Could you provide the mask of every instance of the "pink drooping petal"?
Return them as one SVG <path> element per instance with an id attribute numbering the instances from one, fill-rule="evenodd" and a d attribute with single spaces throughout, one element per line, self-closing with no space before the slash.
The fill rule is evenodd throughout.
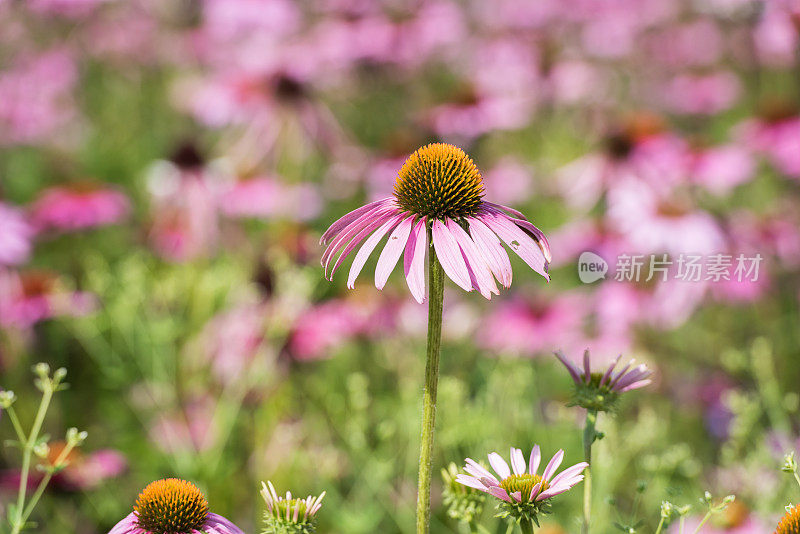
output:
<path id="1" fill-rule="evenodd" d="M 486 485 L 479 480 L 471 476 L 466 475 L 462 474 L 458 474 L 455 479 L 459 483 L 479 490 L 486 491 Z"/>
<path id="2" fill-rule="evenodd" d="M 393 199 L 390 198 L 385 198 L 360 207 L 346 214 L 332 224 L 321 237 L 320 244 L 326 244 L 331 238 L 335 236 L 357 219 L 366 213 L 376 208 L 381 207 Z"/>
<path id="3" fill-rule="evenodd" d="M 578 384 L 581 382 L 580 373 L 578 369 L 571 363 L 563 353 L 563 351 L 559 350 L 554 353 L 558 359 L 562 362 L 567 369 L 574 382 Z"/>
<path id="4" fill-rule="evenodd" d="M 632 359 L 616 374 L 610 379 L 609 383 L 609 387 L 613 388 L 616 384 L 628 371 L 635 361 L 636 360 Z"/>
<path id="5" fill-rule="evenodd" d="M 432 238 L 437 258 L 444 271 L 453 282 L 466 291 L 472 291 L 472 285 L 467 267 L 457 242 L 444 223 L 438 220 L 434 220 L 432 224 Z"/>
<path id="6" fill-rule="evenodd" d="M 613 360 L 604 374 L 600 382 L 600 386 L 604 386 L 609 380 L 614 369 L 621 358 L 621 353 Z"/>
<path id="7" fill-rule="evenodd" d="M 530 457 L 529 464 L 529 473 L 536 475 L 541 461 L 541 453 L 538 444 L 533 447 Z"/>
<path id="8" fill-rule="evenodd" d="M 535 271 L 549 280 L 549 276 L 547 273 L 547 263 L 541 250 L 532 238 L 518 227 L 505 216 L 497 213 L 489 212 L 479 215 L 480 219 L 526 263 Z"/>
<path id="9" fill-rule="evenodd" d="M 524 458 L 520 449 L 514 448 L 512 447 L 510 450 L 510 456 L 511 464 L 514 474 L 519 475 L 524 474 L 526 467 Z"/>
<path id="10" fill-rule="evenodd" d="M 621 389 L 633 383 L 651 376 L 651 371 L 643 364 L 629 372 L 618 380 L 613 386 L 617 389 Z"/>
<path id="11" fill-rule="evenodd" d="M 652 379 L 647 379 L 635 382 L 619 390 L 621 392 L 625 392 L 644 387 L 652 383 Z"/>
<path id="12" fill-rule="evenodd" d="M 513 216 L 512 221 L 526 231 L 530 233 L 533 238 L 538 244 L 548 263 L 552 262 L 552 256 L 549 241 L 543 232 L 527 220 L 526 216 L 520 212 L 509 207 L 489 202 L 483 202 L 491 208 L 505 211 Z"/>
<path id="13" fill-rule="evenodd" d="M 447 226 L 453 236 L 461 249 L 466 264 L 472 278 L 474 277 L 473 285 L 485 298 L 490 299 L 492 294 L 499 294 L 499 292 L 491 272 L 477 246 L 468 233 L 457 223 L 451 219 L 448 219 Z"/>
<path id="14" fill-rule="evenodd" d="M 498 237 L 482 222 L 475 218 L 467 218 L 471 235 L 478 249 L 481 253 L 487 265 L 500 283 L 506 288 L 510 287 L 512 280 L 512 271 L 509 258 Z"/>
<path id="15" fill-rule="evenodd" d="M 339 250 L 352 240 L 352 238 L 377 219 L 390 212 L 389 208 L 379 207 L 362 214 L 334 238 L 325 250 L 321 259 L 321 263 L 325 268 L 326 278 L 329 263 Z"/>
<path id="16" fill-rule="evenodd" d="M 136 528 L 137 522 L 135 513 L 130 513 L 130 514 L 117 523 L 109 532 L 109 534 L 129 534 L 132 530 Z"/>
<path id="17" fill-rule="evenodd" d="M 541 490 L 541 486 L 542 486 L 541 482 L 539 482 L 532 488 L 529 497 L 528 495 L 528 500 L 534 500 Z"/>
<path id="18" fill-rule="evenodd" d="M 409 289 L 415 299 L 419 303 L 424 302 L 426 294 L 425 279 L 425 255 L 428 247 L 426 226 L 425 219 L 420 219 L 413 228 L 411 235 L 406 244 L 404 259 L 404 267 L 405 275 Z"/>
<path id="19" fill-rule="evenodd" d="M 355 281 L 367 260 L 384 235 L 390 231 L 396 226 L 403 216 L 399 214 L 390 218 L 383 224 L 370 236 L 366 240 L 359 250 L 354 259 L 349 273 L 347 287 L 353 290 Z"/>
<path id="20" fill-rule="evenodd" d="M 227 519 L 215 513 L 209 513 L 205 523 L 201 531 L 205 532 L 208 534 L 244 534 L 242 530 L 237 527 L 237 526 Z"/>
<path id="21" fill-rule="evenodd" d="M 377 263 L 375 274 L 375 284 L 378 289 L 383 289 L 389 276 L 393 270 L 406 246 L 411 230 L 413 222 L 413 217 L 409 216 L 402 220 L 390 235 Z"/>
<path id="22" fill-rule="evenodd" d="M 583 368 L 584 372 L 583 375 L 585 383 L 589 384 L 591 380 L 591 376 L 590 355 L 588 349 L 584 351 L 583 358 Z"/>
<path id="23" fill-rule="evenodd" d="M 492 487 L 488 488 L 488 492 L 492 495 L 502 500 L 507 502 L 511 502 L 511 499 L 505 489 L 497 486 Z"/>
<path id="24" fill-rule="evenodd" d="M 550 480 L 560 465 L 563 460 L 564 454 L 563 449 L 560 449 L 552 458 L 545 468 L 542 478 L 546 481 Z"/>
<path id="25" fill-rule="evenodd" d="M 498 475 L 500 480 L 504 479 L 510 475 L 511 471 L 508 465 L 502 457 L 498 453 L 494 452 L 488 455 L 488 459 L 491 466 Z"/>
<path id="26" fill-rule="evenodd" d="M 576 484 L 583 480 L 584 476 L 580 475 L 578 478 L 577 476 L 573 485 L 567 486 L 562 485 L 550 488 L 541 493 L 536 499 L 536 501 L 540 501 L 563 493 L 567 491 Z"/>
<path id="27" fill-rule="evenodd" d="M 551 487 L 559 484 L 560 482 L 565 481 L 581 473 L 589 464 L 585 462 L 581 462 L 563 471 L 554 477 L 549 483 Z"/>
<path id="28" fill-rule="evenodd" d="M 519 502 L 523 501 L 522 500 L 522 496 L 521 491 L 517 491 L 510 494 L 510 497 L 516 501 Z"/>
<path id="29" fill-rule="evenodd" d="M 496 486 L 500 482 L 485 468 L 481 465 L 470 458 L 466 458 L 465 461 L 467 465 L 464 470 L 472 469 L 471 473 L 477 477 L 483 477 L 491 479 Z"/>
<path id="30" fill-rule="evenodd" d="M 355 236 L 346 246 L 341 253 L 331 270 L 329 279 L 332 280 L 333 276 L 345 258 L 368 236 L 394 215 L 392 212 L 383 212 L 375 217 L 373 221 L 368 224 L 359 232 Z"/>

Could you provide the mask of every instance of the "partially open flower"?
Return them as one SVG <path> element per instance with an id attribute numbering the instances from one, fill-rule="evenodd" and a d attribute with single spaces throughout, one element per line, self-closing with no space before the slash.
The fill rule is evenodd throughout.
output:
<path id="1" fill-rule="evenodd" d="M 485 468 L 470 458 L 466 458 L 465 474 L 457 475 L 456 480 L 462 484 L 490 494 L 502 500 L 500 517 L 510 516 L 517 520 L 534 521 L 538 526 L 538 515 L 548 512 L 550 499 L 567 491 L 584 479 L 583 471 L 589 464 L 585 462 L 580 462 L 556 475 L 556 471 L 563 461 L 564 451 L 560 450 L 554 455 L 545 468 L 542 474 L 537 473 L 541 460 L 540 447 L 534 444 L 527 469 L 521 449 L 511 448 L 511 468 L 498 453 L 494 452 L 488 455 L 489 463 L 500 478 L 495 476 Z"/>
<path id="2" fill-rule="evenodd" d="M 209 512 L 209 505 L 201 491 L 192 483 L 179 479 L 171 478 L 152 482 L 141 492 L 134 507 L 134 511 L 112 528 L 109 534 L 244 534 L 241 530 L 228 520 L 216 514 Z"/>
<path id="3" fill-rule="evenodd" d="M 793 507 L 787 507 L 787 511 L 779 523 L 775 531 L 775 534 L 800 534 L 800 504 Z"/>
<path id="4" fill-rule="evenodd" d="M 325 496 L 325 492 L 316 497 L 310 495 L 304 499 L 293 498 L 291 492 L 287 492 L 285 497 L 278 496 L 272 483 L 268 481 L 266 483 L 262 482 L 262 489 L 260 493 L 266 502 L 267 508 L 265 515 L 265 534 L 309 534 L 315 532 L 316 522 L 316 514 L 321 507 L 322 500 Z"/>
<path id="5" fill-rule="evenodd" d="M 614 371 L 622 355 L 617 356 L 605 371 L 592 373 L 588 349 L 584 353 L 582 370 L 570 362 L 562 351 L 555 352 L 556 357 L 565 365 L 575 384 L 575 390 L 572 404 L 594 411 L 611 411 L 614 407 L 620 393 L 643 387 L 653 382 L 650 378 L 652 371 L 643 364 L 633 367 L 635 360 L 631 361 L 615 374 Z"/>
<path id="6" fill-rule="evenodd" d="M 443 492 L 443 502 L 447 508 L 447 512 L 450 517 L 457 520 L 468 523 L 473 522 L 475 518 L 481 514 L 485 500 L 485 494 L 473 487 L 459 483 L 457 479 L 459 474 L 457 465 L 451 462 L 446 469 L 442 469 L 441 473 L 444 485 Z"/>
<path id="7" fill-rule="evenodd" d="M 348 278 L 348 287 L 353 288 L 357 277 L 369 257 L 383 238 L 389 236 L 378 260 L 375 277 L 375 286 L 381 290 L 402 254 L 406 279 L 413 297 L 421 303 L 426 297 L 425 262 L 430 236 L 436 256 L 449 278 L 466 291 L 478 290 L 487 300 L 494 294 L 499 294 L 495 279 L 507 288 L 511 285 L 512 273 L 508 254 L 501 243 L 505 243 L 535 271 L 549 280 L 547 272 L 551 257 L 549 244 L 544 234 L 518 211 L 483 200 L 484 186 L 480 171 L 462 150 L 449 144 L 435 143 L 419 148 L 406 161 L 400 170 L 394 188 L 394 196 L 375 201 L 350 212 L 332 224 L 321 238 L 321 243 L 328 245 L 321 262 L 330 279 L 349 254 L 363 242 L 353 261 Z"/>

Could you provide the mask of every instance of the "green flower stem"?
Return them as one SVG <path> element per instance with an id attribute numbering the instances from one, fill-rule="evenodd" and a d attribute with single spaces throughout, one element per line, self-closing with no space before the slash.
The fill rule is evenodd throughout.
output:
<path id="1" fill-rule="evenodd" d="M 520 523 L 520 529 L 522 533 L 523 534 L 533 534 L 534 530 L 532 521 L 524 520 L 523 519 Z"/>
<path id="2" fill-rule="evenodd" d="M 596 431 L 597 411 L 591 410 L 587 410 L 586 419 L 583 436 L 584 458 L 589 465 L 584 472 L 583 524 L 581 530 L 582 534 L 588 534 L 591 520 L 592 492 L 592 446 L 597 436 Z"/>
<path id="3" fill-rule="evenodd" d="M 32 512 L 42 495 L 53 475 L 54 472 L 51 468 L 45 475 L 25 508 L 22 518 L 22 524 L 26 523 Z M 67 444 L 52 465 L 54 469 L 60 468 L 74 447 L 74 443 L 67 443 Z"/>
<path id="4" fill-rule="evenodd" d="M 23 445 L 23 457 L 17 503 L 15 511 L 15 517 L 12 521 L 12 527 L 11 534 L 18 534 L 22 529 L 26 518 L 24 514 L 25 508 L 25 502 L 30 471 L 33 449 L 39 436 L 43 422 L 53 394 L 52 384 L 43 380 L 43 392 L 41 401 L 30 433 Z"/>
<path id="5" fill-rule="evenodd" d="M 798 484 L 799 487 L 800 485 L 800 476 L 799 476 L 797 471 L 795 470 L 793 473 L 795 479 Z"/>
<path id="6" fill-rule="evenodd" d="M 438 382 L 443 305 L 444 272 L 436 256 L 434 248 L 429 247 L 429 292 L 428 296 L 429 306 L 425 386 L 423 394 L 423 409 L 419 465 L 418 488 L 418 496 L 416 512 L 416 534 L 428 534 L 430 518 L 430 502 L 431 474 Z M 430 239 L 430 229 L 428 231 Z"/>
<path id="7" fill-rule="evenodd" d="M 665 517 L 662 516 L 656 530 L 655 534 L 661 534 L 665 521 Z"/>
<path id="8" fill-rule="evenodd" d="M 706 513 L 706 514 L 696 528 L 694 532 L 694 534 L 695 534 L 699 533 L 701 529 L 711 516 L 712 512 L 710 511 Z M 681 524 L 681 533 L 683 530 L 683 521 Z"/>

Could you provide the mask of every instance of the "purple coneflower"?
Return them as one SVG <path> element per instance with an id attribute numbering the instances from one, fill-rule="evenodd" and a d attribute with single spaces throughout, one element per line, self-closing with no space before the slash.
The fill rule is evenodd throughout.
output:
<path id="1" fill-rule="evenodd" d="M 111 529 L 110 534 L 245 534 L 241 530 L 228 520 L 216 514 L 209 512 L 209 505 L 201 491 L 192 483 L 180 479 L 170 478 L 152 482 L 139 495 L 132 513 L 127 516 Z"/>
<path id="2" fill-rule="evenodd" d="M 550 460 L 540 475 L 538 471 L 542 459 L 539 446 L 534 444 L 527 467 L 521 449 L 510 448 L 511 467 L 496 451 L 487 455 L 490 464 L 498 476 L 494 476 L 490 471 L 472 459 L 467 458 L 464 470 L 467 474 L 459 474 L 456 479 L 460 483 L 487 493 L 503 501 L 503 516 L 512 516 L 523 525 L 523 532 L 530 527 L 530 521 L 538 523 L 537 515 L 546 512 L 549 499 L 567 491 L 584 479 L 583 471 L 589 464 L 585 462 L 575 464 L 556 475 L 556 471 L 563 461 L 564 451 L 560 449 Z"/>
<path id="3" fill-rule="evenodd" d="M 394 196 L 376 201 L 354 210 L 333 223 L 321 238 L 321 243 L 328 245 L 321 260 L 327 275 L 331 279 L 343 260 L 363 242 L 350 268 L 348 287 L 352 288 L 367 259 L 384 237 L 389 236 L 378 260 L 375 276 L 375 287 L 382 289 L 395 265 L 403 254 L 406 280 L 413 296 L 420 304 L 425 298 L 425 258 L 430 233 L 436 255 L 448 277 L 466 291 L 478 290 L 487 299 L 499 292 L 494 278 L 507 288 L 511 285 L 512 273 L 509 258 L 501 242 L 510 247 L 534 270 L 549 280 L 547 271 L 551 258 L 549 244 L 543 233 L 516 210 L 483 200 L 484 186 L 480 172 L 469 157 L 460 149 L 452 145 L 437 143 L 419 148 L 408 158 L 400 170 L 394 188 Z"/>
<path id="4" fill-rule="evenodd" d="M 420 452 L 416 534 L 429 533 L 431 469 L 442 321 L 444 273 L 467 292 L 476 289 L 487 298 L 499 293 L 495 279 L 505 287 L 510 287 L 512 275 L 509 257 L 501 243 L 505 243 L 533 269 L 549 280 L 547 271 L 551 258 L 549 244 L 543 233 L 514 209 L 483 201 L 484 187 L 480 172 L 463 150 L 448 144 L 436 143 L 423 146 L 410 155 L 399 171 L 394 188 L 394 196 L 375 201 L 351 212 L 334 222 L 321 238 L 321 243 L 328 245 L 321 260 L 327 276 L 331 278 L 346 257 L 361 244 L 350 269 L 347 286 L 352 288 L 367 259 L 384 237 L 389 236 L 377 262 L 375 286 L 382 289 L 400 256 L 404 256 L 404 270 L 409 289 L 417 302 L 422 303 L 428 297 L 428 331 L 425 388 L 423 392 L 423 414 Z M 428 272 L 427 287 L 425 272 L 427 263 Z"/>
<path id="5" fill-rule="evenodd" d="M 293 498 L 291 492 L 287 492 L 284 498 L 278 495 L 271 481 L 262 482 L 261 494 L 266 503 L 267 509 L 265 516 L 266 529 L 265 534 L 292 532 L 310 533 L 314 531 L 316 522 L 316 515 L 321 507 L 321 503 L 326 493 L 323 491 L 320 495 L 315 497 L 310 495 L 304 499 Z M 294 528 L 287 528 L 290 523 Z"/>

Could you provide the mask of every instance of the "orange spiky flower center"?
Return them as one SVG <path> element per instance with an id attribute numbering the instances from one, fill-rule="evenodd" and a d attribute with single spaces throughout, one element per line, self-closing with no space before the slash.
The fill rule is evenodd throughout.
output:
<path id="1" fill-rule="evenodd" d="M 800 534 L 800 506 L 799 504 L 786 512 L 775 530 L 775 534 Z"/>
<path id="2" fill-rule="evenodd" d="M 182 534 L 201 529 L 207 518 L 209 509 L 208 503 L 202 493 L 194 484 L 180 479 L 171 478 L 155 481 L 148 485 L 139 495 L 134 508 L 139 528 L 153 534 Z"/>
<path id="3" fill-rule="evenodd" d="M 420 148 L 410 155 L 399 171 L 394 190 L 394 194 L 400 207 L 409 212 L 421 216 L 437 219 L 451 218 L 458 219 L 475 215 L 481 205 L 484 189 L 481 173 L 466 153 L 458 147 L 443 143 L 433 143 Z"/>

